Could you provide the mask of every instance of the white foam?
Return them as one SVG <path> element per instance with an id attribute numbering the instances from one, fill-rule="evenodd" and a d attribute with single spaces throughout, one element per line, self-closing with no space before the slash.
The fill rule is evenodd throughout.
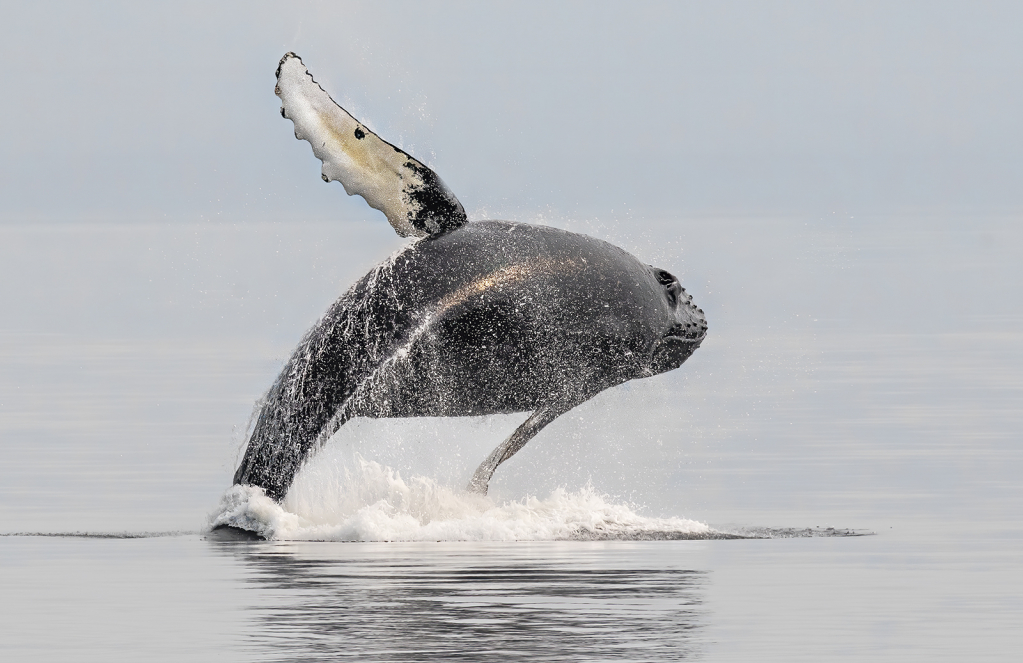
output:
<path id="1" fill-rule="evenodd" d="M 225 525 L 243 528 L 275 540 L 393 541 L 437 541 L 621 539 L 699 536 L 713 531 L 705 524 L 682 518 L 651 518 L 638 515 L 628 506 L 616 503 L 589 486 L 574 492 L 559 488 L 545 498 L 530 497 L 501 503 L 440 484 L 431 478 L 416 475 L 405 481 L 396 470 L 357 455 L 340 471 L 294 486 L 281 506 L 266 496 L 260 488 L 234 485 L 225 493 L 217 510 L 210 517 L 210 527 Z"/>

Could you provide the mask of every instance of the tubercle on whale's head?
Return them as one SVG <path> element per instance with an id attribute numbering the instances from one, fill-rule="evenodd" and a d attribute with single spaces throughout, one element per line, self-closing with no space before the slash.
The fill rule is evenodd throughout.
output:
<path id="1" fill-rule="evenodd" d="M 660 338 L 654 342 L 651 352 L 648 370 L 653 375 L 673 370 L 681 366 L 703 342 L 708 328 L 703 310 L 697 307 L 692 298 L 681 286 L 677 278 L 665 270 L 651 266 L 651 273 L 662 290 L 662 294 L 669 313 L 667 326 Z"/>

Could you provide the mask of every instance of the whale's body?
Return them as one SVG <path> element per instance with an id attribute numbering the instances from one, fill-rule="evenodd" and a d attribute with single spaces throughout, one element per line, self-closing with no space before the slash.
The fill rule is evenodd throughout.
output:
<path id="1" fill-rule="evenodd" d="M 309 140 L 322 163 L 324 180 L 336 179 L 384 212 L 398 234 L 423 237 L 381 264 L 351 287 L 306 335 L 267 394 L 233 481 L 261 487 L 271 498 L 281 501 L 306 457 L 353 417 L 469 416 L 530 411 L 530 417 L 478 467 L 468 489 L 484 493 L 494 470 L 554 418 L 611 386 L 679 367 L 701 343 L 708 327 L 702 313 L 669 272 L 646 265 L 614 245 L 587 236 L 543 226 L 501 221 L 468 222 L 460 203 L 433 172 L 401 150 L 380 139 L 332 101 L 315 82 L 295 55 L 287 54 L 278 69 L 278 94 L 284 102 L 281 113 L 295 122 L 296 136 Z"/>
<path id="2" fill-rule="evenodd" d="M 234 482 L 260 485 L 270 496 L 281 500 L 306 455 L 352 417 L 465 416 L 547 410 L 555 416 L 612 386 L 677 367 L 699 346 L 705 328 L 703 317 L 668 272 L 647 266 L 616 246 L 582 235 L 542 226 L 496 221 L 473 222 L 438 238 L 419 241 L 375 268 L 342 296 L 301 342 L 268 394 Z"/>

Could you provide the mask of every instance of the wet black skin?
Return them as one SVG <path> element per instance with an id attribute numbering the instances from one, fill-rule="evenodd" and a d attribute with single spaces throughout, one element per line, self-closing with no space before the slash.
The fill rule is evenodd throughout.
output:
<path id="1" fill-rule="evenodd" d="M 441 236 L 418 241 L 362 278 L 329 309 L 319 323 L 307 334 L 268 393 L 234 482 L 261 486 L 274 500 L 282 500 L 305 457 L 340 425 L 354 417 L 468 416 L 529 411 L 552 407 L 562 413 L 612 386 L 678 368 L 702 342 L 707 328 L 703 315 L 669 272 L 645 265 L 619 247 L 589 237 L 547 227 L 500 221 L 472 222 Z"/>

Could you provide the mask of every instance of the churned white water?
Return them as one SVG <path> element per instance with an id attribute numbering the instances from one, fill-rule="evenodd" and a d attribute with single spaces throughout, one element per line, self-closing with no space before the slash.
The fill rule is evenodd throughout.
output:
<path id="1" fill-rule="evenodd" d="M 395 541 L 512 541 L 677 538 L 705 535 L 712 531 L 706 524 L 682 518 L 652 518 L 637 514 L 630 506 L 616 503 L 590 486 L 573 491 L 557 488 L 545 497 L 529 497 L 501 502 L 442 484 L 429 477 L 417 475 L 403 478 L 399 471 L 356 454 L 335 473 L 322 473 L 295 486 L 281 505 L 266 496 L 261 488 L 234 485 L 224 494 L 216 511 L 210 517 L 210 527 L 226 525 L 247 529 L 273 540 Z"/>

